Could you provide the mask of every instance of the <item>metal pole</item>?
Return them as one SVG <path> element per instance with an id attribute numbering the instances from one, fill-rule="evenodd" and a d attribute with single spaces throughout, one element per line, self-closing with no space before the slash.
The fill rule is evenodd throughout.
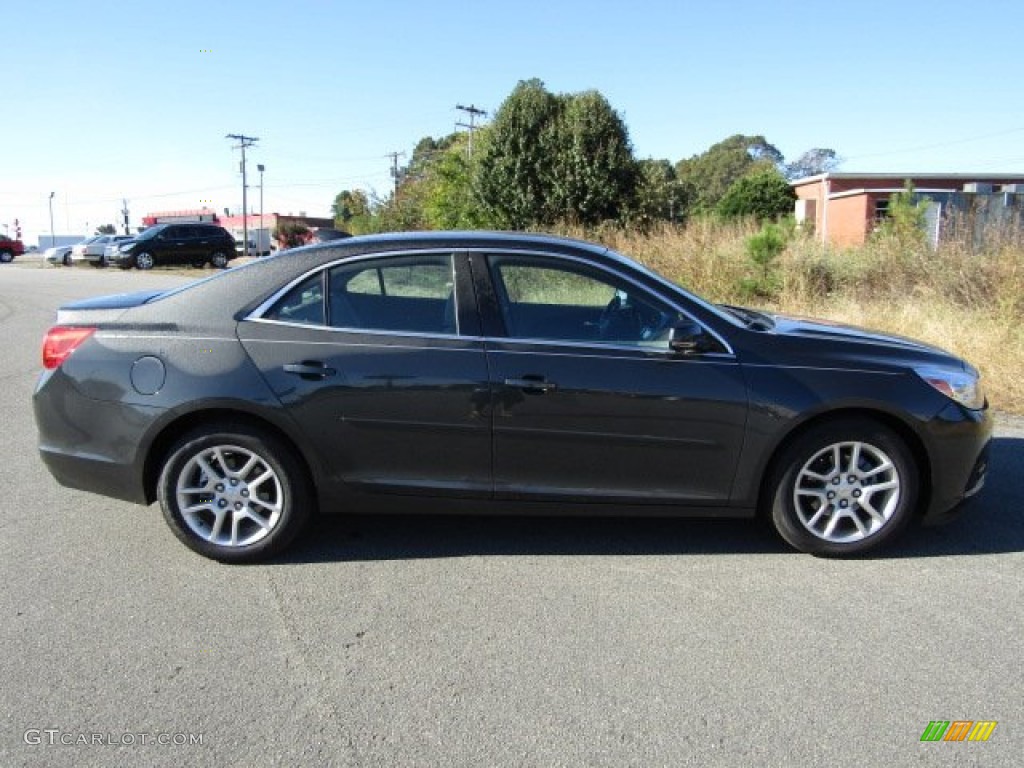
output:
<path id="1" fill-rule="evenodd" d="M 247 219 L 248 215 L 247 198 L 247 172 L 245 154 L 246 147 L 254 145 L 259 139 L 256 137 L 250 137 L 239 134 L 228 134 L 225 138 L 236 139 L 239 143 L 238 148 L 242 150 L 241 168 L 243 179 L 243 256 L 249 256 L 248 230 Z"/>
<path id="2" fill-rule="evenodd" d="M 245 154 L 246 144 L 243 142 L 241 147 L 243 188 L 243 256 L 249 256 L 249 246 L 247 220 L 248 213 L 247 202 L 247 175 Z"/>
<path id="3" fill-rule="evenodd" d="M 49 206 L 50 226 L 51 244 L 51 248 L 55 247 L 55 240 L 53 218 L 53 199 L 55 195 L 55 192 L 51 192 L 49 198 Z"/>
<path id="4" fill-rule="evenodd" d="M 258 255 L 262 255 L 263 234 L 264 230 L 265 232 L 263 197 L 263 175 L 266 167 L 262 164 L 258 164 L 257 166 L 260 176 L 260 232 L 259 241 L 257 245 L 257 251 Z"/>

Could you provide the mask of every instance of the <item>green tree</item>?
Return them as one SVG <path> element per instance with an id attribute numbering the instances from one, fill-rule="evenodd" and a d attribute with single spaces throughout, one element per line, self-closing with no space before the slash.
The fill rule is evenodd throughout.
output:
<path id="1" fill-rule="evenodd" d="M 842 161 L 834 150 L 825 148 L 813 148 L 805 152 L 796 160 L 785 165 L 785 174 L 788 179 L 793 180 L 821 174 L 835 170 Z"/>
<path id="2" fill-rule="evenodd" d="M 644 159 L 637 162 L 636 181 L 633 195 L 626 218 L 629 224 L 644 230 L 661 221 L 681 222 L 689 205 L 690 191 L 678 180 L 674 167 L 669 160 Z"/>
<path id="3" fill-rule="evenodd" d="M 707 212 L 712 211 L 733 183 L 740 178 L 757 170 L 780 167 L 784 162 L 783 154 L 762 136 L 734 135 L 714 145 L 703 153 L 678 162 L 676 168 L 679 181 L 694 192 L 692 207 L 695 212 Z"/>
<path id="4" fill-rule="evenodd" d="M 104 224 L 96 227 L 96 235 L 112 235 L 116 234 L 116 229 L 114 225 L 110 224 Z"/>
<path id="5" fill-rule="evenodd" d="M 554 133 L 553 156 L 549 165 L 550 213 L 554 220 L 586 224 L 594 224 L 619 218 L 636 186 L 636 166 L 625 123 L 601 94 L 593 90 L 558 97 L 560 107 Z"/>
<path id="6" fill-rule="evenodd" d="M 745 245 L 748 257 L 759 272 L 756 278 L 743 280 L 740 287 L 742 292 L 750 296 L 769 297 L 777 290 L 779 282 L 775 269 L 776 261 L 785 249 L 787 240 L 786 232 L 783 227 L 776 223 L 765 223 L 759 232 L 747 238 Z"/>
<path id="7" fill-rule="evenodd" d="M 307 244 L 310 240 L 311 234 L 309 227 L 304 224 L 297 222 L 284 222 L 273 230 L 273 235 L 282 248 L 292 248 Z"/>
<path id="8" fill-rule="evenodd" d="M 474 180 L 476 165 L 469 157 L 466 148 L 468 137 L 464 134 L 437 155 L 431 166 L 424 201 L 424 213 L 428 226 L 435 229 L 478 229 L 492 226 L 475 187 Z"/>
<path id="9" fill-rule="evenodd" d="M 775 219 L 792 212 L 796 197 L 789 183 L 774 167 L 766 167 L 739 178 L 731 185 L 716 206 L 717 213 L 727 218 L 750 216 L 762 221 Z"/>
<path id="10" fill-rule="evenodd" d="M 932 201 L 919 197 L 911 180 L 907 179 L 904 184 L 904 189 L 890 196 L 885 216 L 875 233 L 875 237 L 892 239 L 902 246 L 908 247 L 923 246 L 927 241 L 926 225 L 927 221 L 927 212 Z"/>
<path id="11" fill-rule="evenodd" d="M 493 121 L 481 134 L 481 155 L 476 175 L 476 186 L 488 220 L 496 226 L 519 229 L 567 221 L 592 224 L 621 217 L 636 185 L 636 169 L 625 123 L 597 91 L 558 95 L 550 94 L 539 79 L 520 82 L 496 113 Z"/>
<path id="12" fill-rule="evenodd" d="M 361 190 L 343 190 L 336 197 L 332 207 L 332 212 L 336 228 L 355 234 L 363 234 L 372 230 L 372 214 L 369 200 L 365 192 Z"/>
<path id="13" fill-rule="evenodd" d="M 539 79 L 520 82 L 502 104 L 481 140 L 481 156 L 478 181 L 482 201 L 489 215 L 500 228 L 523 229 L 539 223 L 550 223 L 555 219 L 550 204 L 550 166 L 555 155 L 559 99 L 547 90 Z"/>

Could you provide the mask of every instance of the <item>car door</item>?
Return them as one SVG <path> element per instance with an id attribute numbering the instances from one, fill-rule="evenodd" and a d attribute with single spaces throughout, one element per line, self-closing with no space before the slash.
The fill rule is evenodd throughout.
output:
<path id="1" fill-rule="evenodd" d="M 473 265 L 481 296 L 493 296 L 495 301 L 481 304 L 494 316 L 485 316 L 485 328 L 492 330 L 485 343 L 495 404 L 493 450 L 496 497 L 556 500 L 685 504 L 713 507 L 727 503 L 743 440 L 748 400 L 740 366 L 724 343 L 708 353 L 683 356 L 670 351 L 668 339 L 672 326 L 688 318 L 676 301 L 659 297 L 621 273 L 563 256 L 490 253 L 484 259 L 474 254 Z"/>
<path id="2" fill-rule="evenodd" d="M 191 245 L 191 240 L 188 225 L 170 225 L 159 234 L 158 234 L 154 242 L 155 249 L 158 253 L 156 264 L 176 264 L 189 263 L 189 249 Z"/>
<path id="3" fill-rule="evenodd" d="M 329 478 L 339 489 L 484 497 L 491 496 L 490 399 L 487 369 L 473 292 L 464 258 L 446 252 L 431 252 L 342 262 L 309 275 L 239 325 L 239 338 L 269 384 L 298 425 Z"/>

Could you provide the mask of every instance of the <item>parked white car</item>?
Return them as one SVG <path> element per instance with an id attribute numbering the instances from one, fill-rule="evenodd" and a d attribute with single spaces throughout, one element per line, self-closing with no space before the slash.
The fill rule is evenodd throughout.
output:
<path id="1" fill-rule="evenodd" d="M 55 266 L 71 266 L 71 252 L 74 245 L 61 245 L 45 249 L 43 253 L 43 257 L 48 264 Z"/>
<path id="2" fill-rule="evenodd" d="M 87 261 L 95 267 L 107 267 L 106 246 L 130 239 L 128 235 L 97 235 L 77 244 L 72 247 L 71 256 L 72 261 Z"/>

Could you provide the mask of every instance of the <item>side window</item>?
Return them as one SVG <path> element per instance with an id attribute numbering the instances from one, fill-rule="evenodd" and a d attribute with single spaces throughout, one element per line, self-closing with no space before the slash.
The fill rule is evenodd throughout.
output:
<path id="1" fill-rule="evenodd" d="M 323 289 L 323 272 L 317 272 L 291 289 L 263 316 L 267 319 L 314 325 L 326 325 Z"/>
<path id="2" fill-rule="evenodd" d="M 438 334 L 458 334 L 453 257 L 451 255 L 425 254 L 414 256 L 374 260 L 340 265 L 330 270 L 329 281 L 330 325 L 336 328 Z"/>
<path id="3" fill-rule="evenodd" d="M 617 276 L 583 266 L 540 257 L 498 257 L 491 257 L 491 270 L 508 336 L 515 338 L 643 345 L 650 344 L 663 345 L 667 340 L 670 329 L 680 314 L 649 294 Z"/>

